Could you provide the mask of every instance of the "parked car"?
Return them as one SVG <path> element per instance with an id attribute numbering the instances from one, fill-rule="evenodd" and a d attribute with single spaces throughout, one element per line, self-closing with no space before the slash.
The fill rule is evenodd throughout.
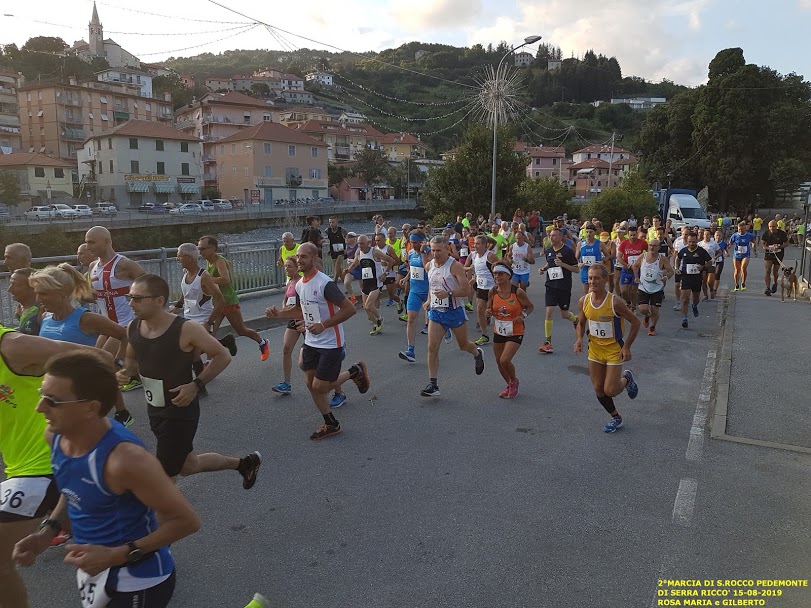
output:
<path id="1" fill-rule="evenodd" d="M 230 200 L 226 199 L 214 199 L 213 201 L 214 207 L 218 210 L 231 210 L 234 208 Z"/>
<path id="2" fill-rule="evenodd" d="M 194 203 L 185 203 L 176 208 L 170 210 L 169 213 L 174 215 L 181 214 L 185 214 L 202 213 L 203 209 L 202 205 Z"/>
<path id="3" fill-rule="evenodd" d="M 32 206 L 29 210 L 25 211 L 24 215 L 27 220 L 50 220 L 53 215 L 51 208 L 48 206 Z"/>
<path id="4" fill-rule="evenodd" d="M 240 209 L 245 207 L 245 205 L 243 201 L 236 199 L 230 199 L 229 201 L 231 204 L 233 209 Z"/>
<path id="5" fill-rule="evenodd" d="M 332 197 L 319 197 L 317 200 L 318 203 L 330 204 L 334 204 L 336 200 Z"/>
<path id="6" fill-rule="evenodd" d="M 162 205 L 165 209 L 170 210 L 179 206 L 175 203 L 171 202 L 166 202 L 162 204 Z"/>
<path id="7" fill-rule="evenodd" d="M 93 214 L 104 215 L 113 215 L 117 214 L 118 210 L 112 203 L 106 202 L 99 202 L 92 206 L 91 209 Z"/>
<path id="8" fill-rule="evenodd" d="M 61 219 L 72 219 L 80 217 L 80 213 L 68 205 L 66 204 L 52 204 L 48 206 L 52 212 L 52 216 Z"/>
<path id="9" fill-rule="evenodd" d="M 212 200 L 204 199 L 196 202 L 201 206 L 203 211 L 214 211 L 217 209 Z"/>
<path id="10" fill-rule="evenodd" d="M 151 212 L 164 212 L 168 210 L 160 204 L 150 203 L 145 203 L 138 207 L 138 211 L 150 213 Z"/>
<path id="11" fill-rule="evenodd" d="M 93 213 L 92 209 L 87 205 L 73 205 L 72 208 L 78 213 L 80 217 L 92 217 Z"/>

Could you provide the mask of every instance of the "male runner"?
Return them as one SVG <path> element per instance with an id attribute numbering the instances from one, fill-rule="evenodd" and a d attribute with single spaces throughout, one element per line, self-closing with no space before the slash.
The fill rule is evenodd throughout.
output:
<path id="1" fill-rule="evenodd" d="M 322 257 L 323 253 L 322 249 L 323 237 L 320 228 L 321 222 L 321 218 L 317 216 L 308 216 L 306 219 L 307 226 L 303 230 L 300 243 L 310 242 L 315 245 L 318 250 L 318 257 Z"/>
<path id="2" fill-rule="evenodd" d="M 664 293 L 665 281 L 674 275 L 674 270 L 670 264 L 667 256 L 660 253 L 660 243 L 657 237 L 649 242 L 649 248 L 647 252 L 636 260 L 632 267 L 636 280 L 639 285 L 639 310 L 644 316 L 643 326 L 649 328 L 648 335 L 655 336 L 662 303 L 664 299 Z"/>
<path id="3" fill-rule="evenodd" d="M 351 272 L 356 268 L 361 268 L 361 280 L 363 299 L 363 307 L 372 325 L 371 335 L 378 335 L 382 329 L 383 320 L 379 310 L 379 296 L 384 273 L 382 263 L 385 262 L 389 265 L 394 265 L 398 262 L 377 248 L 372 246 L 367 235 L 361 234 L 358 238 L 358 249 L 351 264 L 347 267 L 347 272 Z"/>
<path id="4" fill-rule="evenodd" d="M 402 303 L 400 297 L 397 293 L 396 273 L 402 260 L 395 247 L 390 244 L 392 240 L 397 243 L 397 239 L 387 239 L 385 233 L 381 232 L 374 235 L 374 240 L 376 249 L 387 256 L 387 259 L 382 262 L 385 274 L 383 278 L 383 286 L 385 286 L 388 296 L 388 301 L 393 304 L 396 302 L 398 311 L 398 315 L 402 313 Z M 389 234 L 394 234 L 394 227 L 388 229 Z"/>
<path id="5" fill-rule="evenodd" d="M 733 276 L 735 284 L 733 291 L 746 290 L 746 280 L 748 273 L 748 265 L 752 250 L 751 244 L 754 239 L 754 235 L 748 232 L 746 223 L 742 221 L 738 225 L 738 232 L 731 235 L 728 241 L 730 250 L 733 252 Z M 767 268 L 771 265 L 767 260 Z M 768 287 L 768 276 L 767 278 L 767 289 Z"/>
<path id="6" fill-rule="evenodd" d="M 415 341 L 420 312 L 428 298 L 429 285 L 426 267 L 431 258 L 431 254 L 424 251 L 425 237 L 417 231 L 413 231 L 409 237 L 411 248 L 407 258 L 408 268 L 408 273 L 404 279 L 404 291 L 409 292 L 406 306 L 407 314 L 407 348 L 399 353 L 399 357 L 409 362 L 415 362 Z"/>
<path id="7" fill-rule="evenodd" d="M 207 383 L 220 374 L 231 361 L 230 353 L 201 325 L 173 315 L 165 309 L 169 295 L 169 285 L 158 275 L 146 274 L 134 281 L 128 295 L 135 318 L 128 328 L 129 343 L 124 368 L 116 374 L 121 383 L 130 375 L 138 373 L 144 386 L 144 391 L 151 428 L 157 439 L 156 455 L 167 474 L 172 478 L 210 471 L 237 470 L 243 478 L 243 489 L 250 489 L 255 484 L 262 456 L 255 451 L 242 458 L 230 457 L 215 453 L 197 453 L 193 451 L 193 443 L 199 420 L 200 412 L 198 396 Z M 193 377 L 193 355 L 196 350 L 207 354 L 209 364 L 197 377 Z"/>
<path id="8" fill-rule="evenodd" d="M 527 239 L 526 233 L 522 231 L 515 232 L 515 241 L 509 246 L 507 254 L 507 260 L 511 263 L 513 274 L 511 282 L 516 284 L 520 289 L 525 290 L 528 288 L 530 281 L 530 265 L 535 265 L 535 260 L 534 253 Z"/>
<path id="9" fill-rule="evenodd" d="M 344 278 L 343 282 L 347 296 L 352 304 L 356 305 L 357 299 L 353 292 L 352 283 L 355 280 L 361 281 L 362 269 L 358 267 L 351 271 L 347 268 L 344 272 Z M 355 255 L 359 247 L 357 241 L 357 234 L 354 232 L 348 232 L 346 236 L 346 246 L 345 250 L 346 256 L 346 260 L 354 260 Z"/>
<path id="10" fill-rule="evenodd" d="M 282 236 L 282 245 L 279 249 L 279 253 L 276 266 L 283 267 L 286 260 L 289 257 L 297 254 L 299 244 L 295 243 L 293 235 L 291 232 L 285 232 Z"/>
<path id="11" fill-rule="evenodd" d="M 681 230 L 680 236 L 674 240 L 672 248 L 672 265 L 675 269 L 678 265 L 677 255 L 686 245 L 687 236 L 690 232 L 690 227 L 684 226 Z M 681 277 L 677 272 L 674 277 L 674 290 L 676 301 L 673 306 L 673 310 L 680 310 L 681 306 L 681 294 L 680 283 Z"/>
<path id="12" fill-rule="evenodd" d="M 77 568 L 77 582 L 82 605 L 86 607 L 167 607 L 175 586 L 175 569 L 169 546 L 199 529 L 201 520 L 138 438 L 119 424 L 106 418 L 118 394 L 115 376 L 108 362 L 97 353 L 65 353 L 48 361 L 37 408 L 47 423 L 45 438 L 50 449 L 56 482 L 62 494 L 54 511 L 40 525 L 38 530 L 18 542 L 14 548 L 14 560 L 29 567 L 47 547 L 60 529 L 71 529 L 75 544 L 68 545 L 64 562 Z"/>
<path id="13" fill-rule="evenodd" d="M 370 384 L 367 367 L 362 360 L 345 371 L 341 372 L 341 362 L 345 355 L 345 347 L 343 323 L 356 313 L 355 307 L 328 276 L 317 270 L 316 261 L 319 252 L 313 244 L 304 244 L 299 248 L 298 264 L 303 276 L 296 284 L 297 301 L 295 305 L 279 310 L 274 306 L 266 310 L 269 316 L 297 319 L 305 331 L 305 342 L 301 352 L 300 366 L 305 373 L 307 387 L 316 406 L 325 421 L 309 436 L 313 440 L 319 440 L 342 432 L 340 425 L 329 408 L 328 393 L 351 379 L 362 394 L 368 391 Z"/>
<path id="14" fill-rule="evenodd" d="M 338 225 L 336 216 L 328 218 L 328 226 L 326 229 L 326 236 L 329 242 L 329 252 L 333 262 L 333 280 L 339 284 L 343 281 L 344 275 L 344 266 L 346 251 L 346 239 L 347 231 Z"/>
<path id="15" fill-rule="evenodd" d="M 699 317 L 698 305 L 703 281 L 704 271 L 710 265 L 712 258 L 706 250 L 698 246 L 698 238 L 696 234 L 690 233 L 687 238 L 687 246 L 681 249 L 677 255 L 678 264 L 676 268 L 676 273 L 681 276 L 681 300 L 682 328 L 688 328 L 687 310 L 688 302 L 692 292 L 692 310 L 694 317 Z"/>
<path id="16" fill-rule="evenodd" d="M 544 250 L 546 265 L 538 270 L 540 276 L 546 275 L 545 290 L 545 319 L 544 323 L 545 341 L 539 348 L 539 352 L 551 355 L 554 351 L 551 343 L 553 322 L 552 316 L 556 307 L 560 309 L 561 317 L 572 322 L 577 326 L 577 317 L 570 309 L 572 282 L 572 272 L 579 272 L 579 267 L 574 251 L 563 243 L 563 234 L 558 227 L 549 232 L 550 246 Z"/>
<path id="17" fill-rule="evenodd" d="M 31 268 L 20 268 L 12 272 L 9 281 L 8 292 L 18 304 L 18 330 L 28 335 L 39 335 L 40 326 L 45 310 L 39 305 L 35 291 L 28 281 L 33 272 Z"/>
<path id="18" fill-rule="evenodd" d="M 127 327 L 133 317 L 131 309 L 127 304 L 126 296 L 134 279 L 145 274 L 144 269 L 136 262 L 115 252 L 112 246 L 111 234 L 108 229 L 102 226 L 96 226 L 89 229 L 84 237 L 89 253 L 99 258 L 89 266 L 88 278 L 96 294 L 96 303 L 98 312 L 123 327 Z M 96 346 L 115 354 L 119 348 L 118 339 L 101 337 Z M 136 376 L 122 386 L 122 391 L 127 392 L 138 388 L 142 385 Z"/>
<path id="19" fill-rule="evenodd" d="M 466 261 L 465 267 L 470 277 L 469 284 L 475 286 L 476 300 L 476 314 L 481 336 L 474 342 L 478 347 L 490 342 L 486 312 L 489 291 L 495 284 L 491 270 L 493 265 L 499 261 L 498 255 L 488 248 L 488 236 L 481 234 L 475 237 L 473 250 Z"/>
<path id="20" fill-rule="evenodd" d="M 708 301 L 711 295 L 714 300 L 715 294 L 714 286 L 715 280 L 715 272 L 714 263 L 720 247 L 713 237 L 713 231 L 708 228 L 703 231 L 703 238 L 697 244 L 710 255 L 710 261 L 705 267 L 702 277 L 702 285 L 703 301 Z"/>
<path id="21" fill-rule="evenodd" d="M 625 389 L 631 399 L 636 398 L 639 390 L 632 371 L 628 370 L 622 371 L 623 363 L 628 362 L 632 359 L 631 348 L 639 329 L 640 321 L 621 298 L 607 292 L 605 288 L 609 272 L 601 265 L 593 265 L 588 272 L 589 276 L 590 292 L 580 298 L 578 306 L 579 310 L 579 321 L 576 325 L 577 340 L 574 345 L 575 354 L 583 352 L 583 339 L 587 326 L 589 331 L 588 354 L 589 374 L 598 400 L 611 417 L 611 421 L 604 425 L 603 430 L 607 433 L 613 433 L 623 426 L 623 420 L 612 399 Z M 624 336 L 623 320 L 627 320 L 631 326 L 628 335 Z"/>
<path id="22" fill-rule="evenodd" d="M 9 272 L 12 272 L 21 268 L 27 268 L 31 267 L 32 253 L 30 247 L 23 243 L 11 243 L 5 247 L 4 254 L 4 262 Z"/>
<path id="23" fill-rule="evenodd" d="M 766 287 L 765 294 L 769 296 L 777 291 L 778 271 L 785 254 L 785 247 L 788 242 L 788 237 L 785 231 L 778 228 L 778 224 L 774 219 L 768 222 L 768 229 L 762 237 L 762 246 L 765 252 L 764 258 L 765 270 L 765 281 Z"/>
<path id="24" fill-rule="evenodd" d="M 636 228 L 630 230 L 627 239 L 623 241 L 618 247 L 618 260 L 621 266 L 620 281 L 620 294 L 632 311 L 636 310 L 638 298 L 638 284 L 635 279 L 634 274 L 631 268 L 636 261 L 648 248 L 647 243 L 640 236 Z"/>
<path id="25" fill-rule="evenodd" d="M 580 271 L 580 277 L 585 293 L 588 293 L 589 288 L 588 283 L 588 268 L 597 263 L 602 263 L 602 261 L 607 255 L 606 246 L 600 241 L 596 239 L 596 228 L 591 222 L 585 222 L 583 229 L 585 236 L 584 240 L 578 242 L 576 250 L 576 257 Z"/>
<path id="26" fill-rule="evenodd" d="M 752 224 L 753 234 L 755 238 L 754 247 L 754 257 L 758 256 L 757 250 L 761 243 L 761 239 L 763 232 L 762 225 L 763 227 L 763 220 L 756 211 L 752 220 Z"/>
<path id="27" fill-rule="evenodd" d="M 429 297 L 424 306 L 428 311 L 428 352 L 427 363 L 429 375 L 429 383 L 420 393 L 424 397 L 440 396 L 438 384 L 439 351 L 442 338 L 448 330 L 452 332 L 460 349 L 473 355 L 475 364 L 475 374 L 481 375 L 484 369 L 483 350 L 468 340 L 465 313 L 461 299 L 471 294 L 471 287 L 466 277 L 465 268 L 450 256 L 448 238 L 439 234 L 431 239 L 430 247 L 433 258 L 428 264 Z"/>
<path id="28" fill-rule="evenodd" d="M 238 296 L 231 280 L 232 272 L 230 262 L 217 252 L 218 242 L 215 237 L 206 235 L 200 238 L 197 246 L 199 253 L 207 262 L 206 270 L 220 290 L 225 300 L 225 305 L 221 312 L 213 314 L 213 332 L 217 331 L 224 317 L 228 320 L 232 328 L 236 331 L 238 335 L 248 337 L 258 343 L 261 361 L 266 361 L 269 356 L 269 343 L 256 332 L 245 325 L 241 312 Z"/>

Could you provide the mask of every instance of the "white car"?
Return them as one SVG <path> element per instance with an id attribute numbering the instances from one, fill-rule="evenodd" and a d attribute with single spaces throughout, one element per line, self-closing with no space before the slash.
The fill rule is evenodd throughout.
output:
<path id="1" fill-rule="evenodd" d="M 214 199 L 213 202 L 215 209 L 220 210 L 231 210 L 234 208 L 230 200 L 226 199 Z"/>
<path id="2" fill-rule="evenodd" d="M 213 211 L 218 210 L 213 201 L 206 199 L 202 199 L 204 200 L 199 201 L 199 205 L 200 205 L 203 211 Z"/>
<path id="3" fill-rule="evenodd" d="M 50 220 L 53 216 L 52 211 L 49 206 L 32 206 L 29 210 L 25 211 L 24 215 L 27 220 Z"/>
<path id="4" fill-rule="evenodd" d="M 92 217 L 93 211 L 89 206 L 85 205 L 73 205 L 72 208 L 82 217 Z"/>
<path id="5" fill-rule="evenodd" d="M 61 219 L 69 219 L 78 218 L 81 214 L 67 204 L 52 204 L 48 206 L 52 212 L 52 216 Z"/>
<path id="6" fill-rule="evenodd" d="M 104 215 L 113 215 L 117 214 L 118 210 L 112 203 L 106 202 L 100 202 L 95 204 L 92 208 L 92 212 L 95 214 Z"/>
<path id="7" fill-rule="evenodd" d="M 169 212 L 171 214 L 188 214 L 201 213 L 203 212 L 203 208 L 200 204 L 190 203 L 185 203 L 176 208 L 170 209 Z"/>

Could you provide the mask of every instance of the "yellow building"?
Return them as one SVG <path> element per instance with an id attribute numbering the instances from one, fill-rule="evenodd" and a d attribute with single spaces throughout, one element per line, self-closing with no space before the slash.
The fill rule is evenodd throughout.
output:
<path id="1" fill-rule="evenodd" d="M 71 203 L 73 198 L 72 163 L 40 153 L 14 153 L 10 154 L 0 154 L 0 172 L 10 172 L 16 175 L 20 188 L 22 207 L 60 202 Z"/>

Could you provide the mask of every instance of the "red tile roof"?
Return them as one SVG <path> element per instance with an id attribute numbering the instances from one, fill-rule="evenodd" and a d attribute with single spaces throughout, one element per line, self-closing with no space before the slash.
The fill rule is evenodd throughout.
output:
<path id="1" fill-rule="evenodd" d="M 602 168 L 609 169 L 609 162 L 602 159 L 592 158 L 578 163 L 572 164 L 567 168 L 571 170 L 586 168 Z M 615 166 L 619 163 L 614 163 Z"/>
<path id="2" fill-rule="evenodd" d="M 68 168 L 74 167 L 74 164 L 63 160 L 51 157 L 41 153 L 20 153 L 0 154 L 0 166 L 4 166 L 8 167 L 15 166 L 46 166 Z"/>
<path id="3" fill-rule="evenodd" d="M 364 136 L 378 138 L 384 137 L 384 134 L 368 124 L 345 124 L 334 121 L 322 121 L 311 119 L 296 126 L 297 130 L 305 133 L 309 132 L 314 133 L 328 133 L 346 135 Z"/>
<path id="4" fill-rule="evenodd" d="M 530 147 L 528 150 L 528 155 L 532 158 L 536 157 L 547 158 L 559 158 L 565 156 L 566 152 L 564 147 L 541 146 L 539 147 Z"/>
<path id="5" fill-rule="evenodd" d="M 176 140 L 197 142 L 201 141 L 198 137 L 185 133 L 165 124 L 155 121 L 151 121 L 131 119 L 126 122 L 114 128 L 89 137 L 85 141 L 97 138 L 113 136 L 123 136 L 142 137 L 156 139 Z"/>
<path id="6" fill-rule="evenodd" d="M 611 145 L 609 144 L 607 145 L 592 145 L 578 150 L 574 152 L 574 154 L 585 153 L 611 153 L 612 149 Z M 628 150 L 615 145 L 613 151 L 615 154 L 620 153 L 625 153 L 630 154 L 632 153 Z"/>
<path id="7" fill-rule="evenodd" d="M 414 145 L 426 147 L 425 143 L 421 141 L 412 135 L 407 133 L 387 133 L 389 134 L 384 134 L 379 143 L 392 145 L 397 144 L 410 145 Z"/>
<path id="8" fill-rule="evenodd" d="M 240 92 L 232 91 L 225 93 L 211 93 L 204 96 L 200 101 L 204 103 L 215 104 L 221 103 L 225 104 L 244 105 L 255 107 L 261 107 L 269 110 L 273 107 L 263 101 Z"/>
<path id="9" fill-rule="evenodd" d="M 357 188 L 364 189 L 368 188 L 367 182 L 359 178 L 355 177 L 348 177 L 343 180 L 350 188 Z"/>
<path id="10" fill-rule="evenodd" d="M 224 143 L 242 141 L 273 141 L 289 143 L 296 143 L 304 145 L 327 147 L 325 143 L 299 132 L 295 129 L 289 128 L 277 123 L 266 121 L 240 131 L 225 138 L 216 143 Z"/>

